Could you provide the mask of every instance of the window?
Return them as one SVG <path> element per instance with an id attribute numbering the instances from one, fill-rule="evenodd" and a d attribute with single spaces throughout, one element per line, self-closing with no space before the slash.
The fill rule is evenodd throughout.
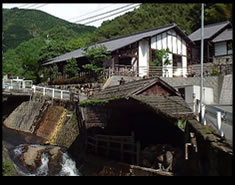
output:
<path id="1" fill-rule="evenodd" d="M 232 54 L 233 52 L 232 41 L 228 41 L 227 44 L 227 51 L 228 53 L 226 54 Z"/>
<path id="2" fill-rule="evenodd" d="M 182 56 L 173 54 L 173 66 L 178 67 L 182 67 Z"/>

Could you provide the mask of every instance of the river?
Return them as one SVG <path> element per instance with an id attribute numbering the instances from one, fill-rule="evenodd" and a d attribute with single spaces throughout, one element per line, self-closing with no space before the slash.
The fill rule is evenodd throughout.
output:
<path id="1" fill-rule="evenodd" d="M 46 140 L 42 138 L 29 133 L 22 132 L 7 128 L 4 126 L 2 126 L 2 139 L 3 145 L 5 145 L 9 152 L 9 154 L 15 166 L 19 176 L 81 176 L 81 174 L 76 167 L 76 163 L 75 162 L 66 151 L 64 152 L 63 153 L 60 161 L 61 169 L 59 172 L 52 175 L 51 174 L 48 167 L 49 159 L 49 155 L 45 152 L 43 152 L 41 156 L 41 164 L 33 173 L 26 170 L 20 163 L 17 156 L 22 155 L 23 149 L 23 145 L 24 147 L 26 143 L 28 146 L 35 147 L 46 146 L 41 144 Z M 56 147 L 47 145 L 46 147 L 51 148 Z"/>

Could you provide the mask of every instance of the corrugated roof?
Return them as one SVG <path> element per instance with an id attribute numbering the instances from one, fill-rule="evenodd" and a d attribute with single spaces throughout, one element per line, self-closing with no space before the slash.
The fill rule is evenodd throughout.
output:
<path id="1" fill-rule="evenodd" d="M 173 24 L 170 24 L 152 29 L 140 32 L 125 36 L 113 39 L 100 42 L 97 43 L 89 47 L 105 45 L 107 47 L 108 51 L 112 52 L 118 49 L 126 46 L 136 42 L 140 40 L 145 38 L 154 36 L 161 33 L 173 28 L 175 28 L 183 34 L 188 42 L 192 42 L 183 31 L 179 28 L 177 26 L 174 22 Z M 52 59 L 44 64 L 42 65 L 46 65 L 58 62 L 65 61 L 72 58 L 78 58 L 83 57 L 83 50 L 81 49 L 79 49 L 72 52 L 56 57 Z"/>
<path id="2" fill-rule="evenodd" d="M 216 43 L 217 42 L 228 41 L 233 39 L 232 36 L 233 32 L 232 29 L 227 29 L 225 30 L 220 34 L 213 39 L 212 42 Z"/>
<path id="3" fill-rule="evenodd" d="M 213 24 L 206 25 L 204 28 L 204 39 L 209 39 L 213 36 L 219 31 L 228 25 L 231 24 L 229 21 L 224 21 L 226 22 L 222 22 Z M 197 41 L 201 40 L 201 28 L 197 29 L 196 31 L 189 35 L 189 38 L 193 41 Z"/>

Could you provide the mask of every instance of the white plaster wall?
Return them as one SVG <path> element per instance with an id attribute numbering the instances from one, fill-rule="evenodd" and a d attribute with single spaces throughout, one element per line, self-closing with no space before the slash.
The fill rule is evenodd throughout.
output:
<path id="1" fill-rule="evenodd" d="M 186 86 L 185 89 L 185 100 L 187 103 L 191 103 L 193 102 L 193 98 L 192 94 L 195 93 L 195 98 L 200 100 L 200 86 L 196 86 L 195 85 L 191 86 Z M 207 104 L 213 104 L 214 102 L 214 98 L 213 89 L 211 88 L 205 87 L 203 88 L 204 90 L 203 89 L 204 97 L 204 103 Z"/>
<path id="2" fill-rule="evenodd" d="M 159 49 L 157 50 L 165 49 L 169 48 L 170 52 L 172 52 L 169 56 L 169 57 L 172 62 L 172 64 L 171 65 L 163 66 L 163 76 L 172 77 L 173 77 L 173 57 L 172 53 L 182 55 L 182 68 L 180 68 L 174 71 L 174 75 L 179 76 L 180 76 L 183 74 L 184 77 L 187 77 L 187 53 L 186 42 L 183 40 L 182 40 L 180 36 L 176 34 L 175 30 L 171 29 L 173 30 L 169 30 L 151 38 L 151 48 L 154 49 Z M 146 66 L 146 64 L 143 64 L 143 66 Z M 140 57 L 144 58 L 143 56 Z M 166 70 L 167 68 L 167 72 Z"/>
<path id="3" fill-rule="evenodd" d="M 151 40 L 151 48 L 153 49 L 157 49 L 157 37 L 155 36 L 156 37 L 152 37 Z"/>
<path id="4" fill-rule="evenodd" d="M 177 42 L 175 41 L 177 41 L 175 36 L 172 36 L 173 40 L 172 38 L 173 42 L 172 45 L 173 43 L 173 53 L 177 54 Z"/>
<path id="5" fill-rule="evenodd" d="M 162 49 L 167 49 L 167 38 L 166 40 L 167 36 L 165 31 L 163 34 L 162 32 Z"/>
<path id="6" fill-rule="evenodd" d="M 149 63 L 149 41 L 144 39 L 144 40 L 139 41 L 139 49 L 138 47 L 139 51 L 139 76 L 142 77 L 148 75 Z"/>
<path id="7" fill-rule="evenodd" d="M 182 55 L 185 55 L 186 57 L 187 53 L 186 42 L 183 40 L 182 41 Z"/>
<path id="8" fill-rule="evenodd" d="M 170 35 L 167 36 L 167 41 L 168 47 L 170 51 L 171 53 L 172 51 L 172 47 L 173 49 L 172 42 L 172 36 Z M 169 34 L 171 34 L 171 31 L 168 31 Z"/>
<path id="9" fill-rule="evenodd" d="M 157 36 L 157 49 L 159 50 L 163 49 L 162 48 L 161 35 L 162 34 L 158 35 Z"/>
<path id="10" fill-rule="evenodd" d="M 177 53 L 181 55 L 182 53 L 182 46 L 181 39 L 177 34 Z"/>

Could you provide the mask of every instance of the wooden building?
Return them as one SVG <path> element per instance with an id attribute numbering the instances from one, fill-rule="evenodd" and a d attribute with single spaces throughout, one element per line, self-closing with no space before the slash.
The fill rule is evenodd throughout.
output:
<path id="1" fill-rule="evenodd" d="M 184 144 L 184 135 L 178 126 L 178 120 L 193 117 L 193 114 L 191 110 L 180 95 L 180 93 L 159 78 L 150 78 L 131 82 L 120 85 L 108 87 L 96 94 L 91 98 L 86 101 L 88 103 L 90 100 L 91 104 L 86 109 L 86 128 L 99 127 L 104 128 L 101 134 L 114 135 L 119 135 L 127 136 L 134 132 L 135 134 L 135 139 L 140 141 L 142 146 L 152 143 L 169 144 L 177 146 Z M 101 105 L 93 104 L 92 101 L 96 102 L 100 100 Z M 104 104 L 102 104 L 103 100 Z"/>
<path id="2" fill-rule="evenodd" d="M 182 30 L 181 30 L 175 23 L 163 26 L 121 37 L 99 42 L 89 47 L 99 46 L 104 45 L 111 53 L 112 59 L 104 62 L 104 67 L 108 77 L 114 74 L 128 75 L 144 77 L 154 75 L 170 77 L 179 76 L 187 77 L 187 64 L 190 59 L 190 55 L 189 55 L 192 45 L 194 44 Z M 81 64 L 88 63 L 87 59 L 83 55 L 83 49 L 79 49 L 72 52 L 54 58 L 47 62 L 42 65 L 47 66 L 55 63 L 61 66 L 69 59 L 74 58 Z M 169 55 L 170 64 L 164 64 L 164 58 L 161 65 L 158 67 L 152 65 L 152 61 L 155 56 L 153 52 L 164 49 L 166 50 L 168 48 L 170 52 Z"/>
<path id="3" fill-rule="evenodd" d="M 224 21 L 226 22 L 221 22 L 213 24 L 205 25 L 204 30 L 204 62 L 213 62 L 213 58 L 216 57 L 221 57 L 225 56 L 232 55 L 232 24 L 228 21 Z M 190 39 L 195 42 L 195 46 L 192 49 L 192 64 L 199 64 L 200 62 L 200 55 L 201 49 L 200 51 L 201 45 L 201 28 L 200 28 L 188 36 Z"/>

